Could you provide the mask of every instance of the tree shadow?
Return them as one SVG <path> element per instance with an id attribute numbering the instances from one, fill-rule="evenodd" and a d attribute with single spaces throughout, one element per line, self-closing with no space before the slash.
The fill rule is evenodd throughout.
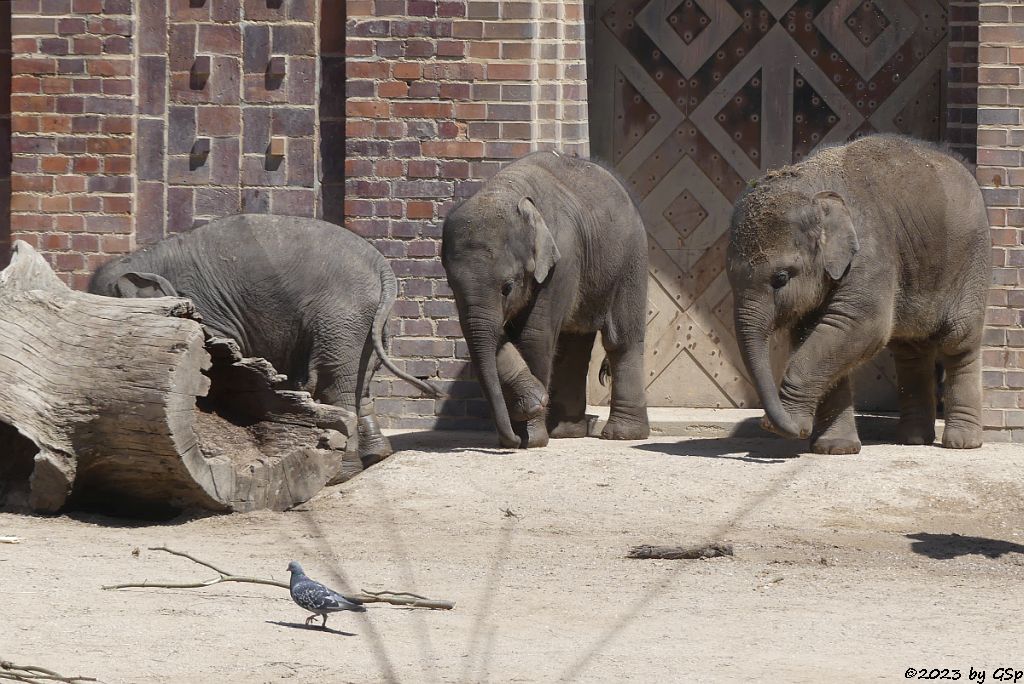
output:
<path id="1" fill-rule="evenodd" d="M 318 624 L 312 624 L 308 625 L 303 623 L 296 623 L 267 620 L 265 623 L 295 629 L 307 630 L 343 636 L 358 636 L 354 633 L 345 632 L 331 628 L 324 627 Z"/>
<path id="2" fill-rule="evenodd" d="M 704 438 L 685 440 L 674 443 L 650 443 L 635 445 L 636 449 L 676 456 L 724 459 L 763 464 L 773 464 L 784 463 L 800 456 L 806 449 L 806 442 L 802 441 L 767 438 Z"/>
<path id="3" fill-rule="evenodd" d="M 961 556 L 978 554 L 994 560 L 1010 553 L 1017 553 L 1024 554 L 1024 545 L 1003 540 L 955 534 L 935 534 L 921 532 L 904 536 L 915 541 L 911 543 L 911 550 L 918 554 L 939 560 L 948 560 Z"/>

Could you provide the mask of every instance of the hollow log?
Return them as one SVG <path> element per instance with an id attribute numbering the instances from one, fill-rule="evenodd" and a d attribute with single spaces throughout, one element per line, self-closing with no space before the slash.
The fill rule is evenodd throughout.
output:
<path id="1" fill-rule="evenodd" d="M 19 241 L 14 244 L 10 265 L 0 273 L 0 504 L 53 513 L 70 504 L 119 511 L 199 508 L 216 511 L 242 511 L 260 508 L 284 509 L 309 499 L 342 471 L 345 452 L 354 453 L 356 416 L 341 408 L 315 403 L 308 393 L 277 389 L 283 378 L 266 360 L 243 358 L 233 340 L 209 337 L 190 301 L 182 298 L 130 299 L 108 298 L 70 290 L 28 244 Z"/>

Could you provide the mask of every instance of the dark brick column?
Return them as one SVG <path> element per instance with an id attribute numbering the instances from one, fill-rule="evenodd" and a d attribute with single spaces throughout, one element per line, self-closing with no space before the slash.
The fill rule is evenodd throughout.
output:
<path id="1" fill-rule="evenodd" d="M 11 168 L 11 70 L 11 1 L 3 0 L 0 4 L 0 269 L 8 263 L 11 237 L 10 214 L 11 186 L 10 182 Z"/>

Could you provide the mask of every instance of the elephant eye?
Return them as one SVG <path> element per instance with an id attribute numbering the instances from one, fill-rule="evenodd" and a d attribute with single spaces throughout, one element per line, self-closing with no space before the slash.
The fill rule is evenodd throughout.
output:
<path id="1" fill-rule="evenodd" d="M 772 275 L 770 282 L 771 286 L 775 289 L 779 289 L 785 286 L 788 282 L 790 278 L 789 272 L 785 271 L 779 271 Z"/>
<path id="2" fill-rule="evenodd" d="M 502 296 L 508 297 L 512 290 L 514 285 L 513 281 L 509 281 L 504 283 L 501 289 Z"/>

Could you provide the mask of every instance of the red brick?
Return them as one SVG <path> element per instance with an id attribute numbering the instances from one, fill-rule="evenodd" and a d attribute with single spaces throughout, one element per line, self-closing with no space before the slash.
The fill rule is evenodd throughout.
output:
<path id="1" fill-rule="evenodd" d="M 463 159 L 476 158 L 482 157 L 484 153 L 484 143 L 480 142 L 462 141 L 425 141 L 422 146 L 423 153 L 428 156 L 463 158 Z"/>
<path id="2" fill-rule="evenodd" d="M 422 77 L 422 67 L 420 64 L 411 62 L 395 63 L 392 68 L 392 76 L 397 79 L 408 80 L 415 80 Z"/>
<path id="3" fill-rule="evenodd" d="M 409 84 L 403 81 L 385 81 L 377 84 L 377 92 L 378 96 L 383 98 L 398 97 L 405 97 L 409 92 Z"/>
<path id="4" fill-rule="evenodd" d="M 430 118 L 446 118 L 451 116 L 452 108 L 451 104 L 442 102 L 397 102 L 392 104 L 392 113 L 397 117 Z"/>
<path id="5" fill-rule="evenodd" d="M 346 101 L 346 115 L 354 117 L 381 118 L 386 118 L 390 116 L 390 111 L 389 104 L 385 102 L 375 101 L 350 101 Z"/>
<path id="6" fill-rule="evenodd" d="M 420 201 L 410 201 L 406 203 L 406 214 L 409 219 L 429 219 L 433 218 L 434 212 L 434 205 L 432 202 Z"/>

